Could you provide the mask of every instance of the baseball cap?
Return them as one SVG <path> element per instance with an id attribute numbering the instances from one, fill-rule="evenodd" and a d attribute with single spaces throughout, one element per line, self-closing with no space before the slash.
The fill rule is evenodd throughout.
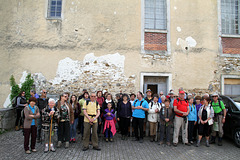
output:
<path id="1" fill-rule="evenodd" d="M 182 90 L 178 92 L 180 93 L 178 94 L 184 94 L 186 93 Z"/>

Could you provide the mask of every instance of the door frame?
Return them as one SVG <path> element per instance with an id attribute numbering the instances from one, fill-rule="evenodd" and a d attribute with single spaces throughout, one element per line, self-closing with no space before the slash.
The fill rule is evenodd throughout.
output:
<path id="1" fill-rule="evenodd" d="M 140 91 L 143 92 L 144 90 L 143 91 L 144 87 L 144 77 L 146 76 L 165 77 L 167 78 L 167 93 L 171 88 L 172 90 L 172 74 L 170 73 L 152 72 L 141 72 L 140 75 Z"/>

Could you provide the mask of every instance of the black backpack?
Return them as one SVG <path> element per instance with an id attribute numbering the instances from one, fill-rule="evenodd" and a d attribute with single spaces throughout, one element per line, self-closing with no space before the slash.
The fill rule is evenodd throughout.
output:
<path id="1" fill-rule="evenodd" d="M 161 105 L 158 101 L 157 103 L 159 108 Z M 153 102 L 150 102 L 151 104 L 151 108 L 152 110 Z"/>
<path id="2" fill-rule="evenodd" d="M 137 101 L 136 99 L 133 106 L 135 107 Z M 143 100 L 140 102 L 140 106 L 142 106 Z"/>
<path id="3" fill-rule="evenodd" d="M 14 102 L 12 102 L 12 106 L 14 109 L 17 105 L 17 100 L 19 96 L 16 96 L 14 100 Z"/>
<path id="4" fill-rule="evenodd" d="M 219 107 L 220 105 L 221 110 L 223 110 L 221 103 L 221 101 L 222 100 L 218 99 Z M 210 107 L 212 107 L 213 100 L 212 102 L 211 100 L 211 104 Z"/>

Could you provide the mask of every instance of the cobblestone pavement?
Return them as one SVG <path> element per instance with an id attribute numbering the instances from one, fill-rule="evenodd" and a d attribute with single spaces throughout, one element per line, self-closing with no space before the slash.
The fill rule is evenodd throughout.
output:
<path id="1" fill-rule="evenodd" d="M 43 159 L 67 159 L 71 160 L 76 159 L 102 159 L 106 160 L 111 159 L 129 159 L 131 160 L 136 159 L 141 160 L 170 159 L 240 159 L 240 149 L 235 146 L 232 141 L 228 139 L 224 139 L 222 148 L 216 145 L 211 145 L 208 149 L 205 145 L 205 142 L 202 142 L 200 147 L 190 146 L 184 146 L 183 144 L 179 144 L 178 147 L 169 146 L 160 146 L 155 142 L 150 142 L 148 137 L 144 138 L 144 143 L 134 142 L 130 136 L 127 140 L 121 140 L 120 135 L 116 134 L 114 138 L 114 142 L 106 142 L 101 138 L 99 138 L 99 145 L 102 150 L 100 151 L 96 151 L 91 149 L 87 151 L 83 152 L 82 149 L 82 143 L 79 134 L 77 138 L 77 143 L 71 144 L 69 149 L 61 148 L 57 148 L 56 152 L 43 153 L 44 144 L 37 143 L 36 148 L 37 152 L 29 155 L 25 154 L 23 147 L 23 136 L 21 131 L 10 131 L 1 135 L 0 136 L 0 159 L 6 160 L 11 159 L 11 160 L 36 159 L 36 160 Z"/>

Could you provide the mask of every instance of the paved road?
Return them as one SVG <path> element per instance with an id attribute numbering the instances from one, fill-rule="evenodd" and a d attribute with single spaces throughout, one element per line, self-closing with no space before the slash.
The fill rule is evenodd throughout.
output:
<path id="1" fill-rule="evenodd" d="M 179 143 L 178 147 L 169 146 L 160 146 L 154 142 L 150 142 L 148 138 L 144 138 L 144 143 L 141 144 L 137 142 L 131 141 L 131 137 L 127 140 L 121 140 L 119 134 L 115 135 L 115 141 L 111 143 L 112 142 L 106 142 L 101 139 L 99 140 L 100 142 L 101 151 L 96 151 L 91 149 L 85 152 L 81 151 L 82 147 L 81 139 L 74 144 L 70 144 L 70 148 L 68 149 L 61 148 L 56 150 L 56 152 L 44 153 L 44 145 L 38 143 L 36 146 L 37 152 L 29 155 L 25 154 L 23 147 L 23 137 L 21 131 L 11 131 L 0 135 L 0 159 L 6 160 L 11 159 L 11 160 L 36 159 L 36 160 L 43 159 L 49 160 L 54 159 L 67 159 L 71 160 L 78 159 L 89 159 L 98 160 L 102 159 L 106 160 L 129 159 L 131 160 L 136 159 L 140 160 L 175 159 L 236 159 L 240 159 L 240 148 L 235 147 L 231 140 L 224 139 L 222 148 L 216 145 L 212 145 L 208 148 L 204 146 L 204 141 L 199 148 L 192 146 L 185 146 Z"/>

